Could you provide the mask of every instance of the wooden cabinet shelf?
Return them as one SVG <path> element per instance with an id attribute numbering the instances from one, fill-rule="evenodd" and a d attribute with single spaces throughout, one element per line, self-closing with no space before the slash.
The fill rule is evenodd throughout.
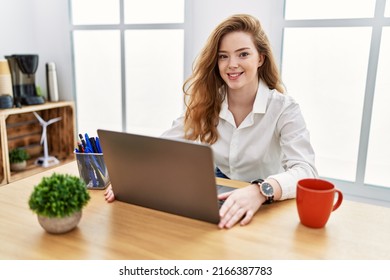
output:
<path id="1" fill-rule="evenodd" d="M 61 117 L 61 120 L 52 124 L 47 127 L 48 150 L 50 156 L 54 156 L 60 161 L 60 165 L 67 163 L 75 159 L 73 152 L 76 143 L 75 132 L 75 112 L 74 103 L 69 101 L 61 102 L 50 102 L 40 105 L 25 106 L 21 108 L 4 109 L 0 111 L 1 154 L 0 155 L 0 186 L 32 175 L 43 171 L 47 169 L 35 164 L 35 160 L 39 157 L 43 156 L 43 147 L 40 142 L 42 134 L 42 127 L 33 112 L 37 113 L 46 121 L 54 118 Z M 9 155 L 9 151 L 18 147 L 26 149 L 30 156 L 26 170 L 15 172 L 10 171 Z"/>

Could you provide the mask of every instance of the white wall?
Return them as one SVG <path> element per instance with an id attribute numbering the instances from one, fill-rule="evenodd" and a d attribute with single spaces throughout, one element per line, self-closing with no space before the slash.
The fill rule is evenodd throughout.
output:
<path id="1" fill-rule="evenodd" d="M 0 59 L 6 55 L 28 53 L 39 54 L 39 65 L 36 75 L 37 83 L 46 94 L 45 63 L 51 61 L 56 62 L 60 96 L 60 100 L 74 100 L 74 94 L 71 43 L 71 38 L 69 24 L 69 0 L 0 0 Z M 280 22 L 282 14 L 282 0 L 187 0 L 186 44 L 185 77 L 190 73 L 192 62 L 203 46 L 211 30 L 221 21 L 232 14 L 241 13 L 248 13 L 257 16 L 262 23 L 268 35 L 278 60 L 279 58 L 281 41 Z"/>
<path id="2" fill-rule="evenodd" d="M 34 33 L 33 14 L 30 12 L 33 8 L 33 1 L 25 0 L 15 0 L 11 1 L 5 0 L 0 0 L 0 55 L 2 59 L 7 55 L 15 53 L 19 53 L 36 52 Z"/>
<path id="3" fill-rule="evenodd" d="M 35 32 L 36 44 L 40 54 L 41 68 L 40 83 L 45 85 L 46 89 L 45 66 L 45 62 L 56 62 L 60 100 L 74 100 L 73 87 L 73 71 L 71 49 L 71 35 L 69 27 L 69 17 L 68 0 L 33 0 L 34 4 L 35 26 Z"/>
<path id="4" fill-rule="evenodd" d="M 68 0 L 62 0 L 54 1 L 50 0 L 0 0 L 0 58 L 3 60 L 5 55 L 19 54 L 39 54 L 39 65 L 36 74 L 36 81 L 46 95 L 45 62 L 52 61 L 57 64 L 57 69 L 60 99 L 63 100 L 73 100 L 73 88 L 72 69 L 70 36 L 69 29 Z"/>

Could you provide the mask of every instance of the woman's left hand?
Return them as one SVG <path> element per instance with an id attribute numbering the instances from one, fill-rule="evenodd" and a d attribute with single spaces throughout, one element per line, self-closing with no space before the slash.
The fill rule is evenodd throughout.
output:
<path id="1" fill-rule="evenodd" d="M 254 215 L 258 210 L 262 204 L 265 200 L 265 197 L 260 194 L 259 187 L 255 185 L 249 185 L 249 186 L 242 188 L 229 192 L 224 193 L 219 195 L 218 199 L 226 200 L 225 201 L 220 209 L 220 215 L 221 219 L 218 225 L 221 228 L 230 228 L 240 221 L 240 225 L 245 225 L 249 223 Z"/>
<path id="2" fill-rule="evenodd" d="M 104 194 L 105 200 L 108 202 L 113 202 L 115 200 L 115 196 L 111 185 L 109 185 L 105 191 Z"/>

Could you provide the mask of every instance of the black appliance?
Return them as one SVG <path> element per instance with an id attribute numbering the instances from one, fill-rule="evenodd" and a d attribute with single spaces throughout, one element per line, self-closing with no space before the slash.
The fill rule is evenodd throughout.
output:
<path id="1" fill-rule="evenodd" d="M 23 105 L 33 105 L 46 103 L 43 97 L 38 95 L 36 89 L 35 76 L 36 70 L 37 72 L 39 58 L 38 55 L 30 54 L 22 54 L 20 55 L 16 55 L 4 56 L 8 61 L 11 73 L 13 90 L 14 102 L 16 107 L 20 107 Z"/>

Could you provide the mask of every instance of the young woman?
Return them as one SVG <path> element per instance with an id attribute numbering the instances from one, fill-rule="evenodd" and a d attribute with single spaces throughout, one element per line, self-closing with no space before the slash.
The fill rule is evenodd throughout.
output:
<path id="1" fill-rule="evenodd" d="M 185 139 L 210 144 L 213 150 L 216 169 L 216 176 L 249 182 L 248 186 L 231 192 L 220 194 L 219 199 L 226 200 L 220 210 L 220 228 L 230 228 L 239 222 L 242 226 L 248 224 L 262 204 L 295 197 L 297 181 L 302 178 L 317 177 L 317 172 L 314 163 L 314 152 L 310 143 L 309 134 L 299 107 L 292 97 L 285 94 L 281 80 L 268 39 L 258 20 L 251 15 L 239 14 L 227 18 L 214 29 L 194 65 L 193 73 L 184 84 L 183 89 L 185 96 L 186 110 L 183 116 L 174 121 L 173 126 L 161 136 L 176 139 Z M 115 197 L 110 187 L 105 194 L 107 201 L 113 201 Z"/>

